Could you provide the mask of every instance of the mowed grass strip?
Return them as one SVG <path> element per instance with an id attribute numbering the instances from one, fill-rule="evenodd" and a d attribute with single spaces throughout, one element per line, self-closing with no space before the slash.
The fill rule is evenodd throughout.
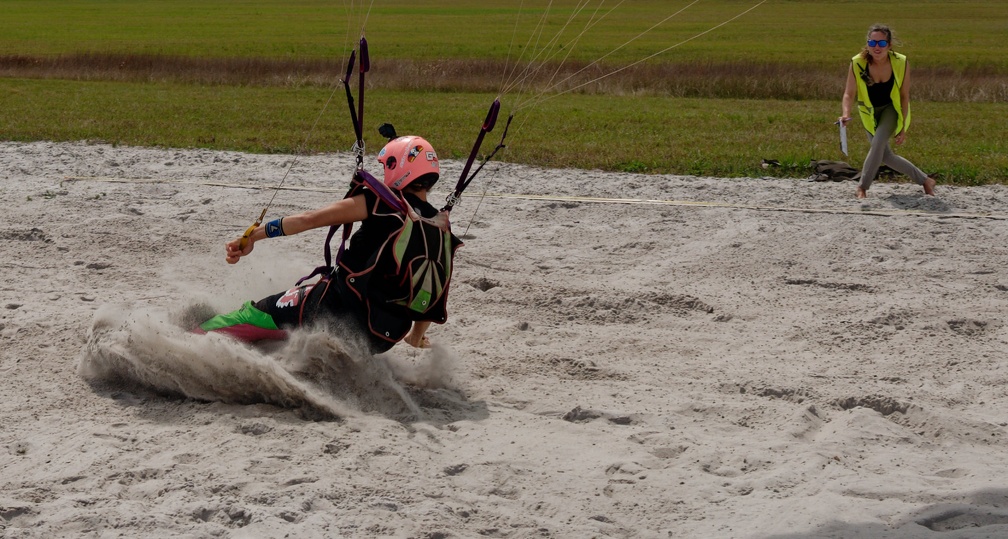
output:
<path id="1" fill-rule="evenodd" d="M 745 62 L 725 63 L 649 63 L 626 67 L 608 63 L 593 64 L 569 61 L 544 64 L 524 79 L 521 86 L 549 95 L 571 92 L 620 96 L 648 96 L 817 100 L 836 98 L 843 90 L 845 66 L 818 67 Z M 171 56 L 85 53 L 47 58 L 0 55 L 0 78 L 53 78 L 74 80 L 272 86 L 334 86 L 345 76 L 347 63 L 321 59 L 203 58 Z M 367 76 L 369 88 L 447 92 L 494 92 L 502 90 L 502 73 L 512 72 L 515 67 L 502 61 L 450 59 L 438 60 L 375 59 Z M 998 74 L 987 68 L 972 67 L 959 70 L 924 68 L 913 68 L 913 96 L 915 100 L 953 102 L 1008 102 L 1008 74 Z"/>
<path id="2" fill-rule="evenodd" d="M 833 124 L 839 102 L 594 96 L 566 94 L 530 109 L 518 109 L 501 160 L 535 165 L 639 172 L 727 176 L 808 176 L 810 159 L 846 160 L 838 150 L 837 129 Z M 0 116 L 0 140 L 85 140 L 144 146 L 192 147 L 263 152 L 309 153 L 346 151 L 352 146 L 352 129 L 341 89 L 258 87 L 0 79 L 0 108 L 13 112 Z M 1004 183 L 1008 180 L 1008 148 L 1001 119 L 1008 116 L 1008 103 L 947 104 L 922 102 L 914 104 L 914 118 L 909 140 L 899 151 L 929 173 L 939 174 L 943 182 L 963 184 Z M 392 122 L 400 133 L 424 133 L 446 158 L 466 158 L 494 93 L 443 93 L 373 90 L 366 96 L 366 142 L 371 154 L 384 143 L 376 129 L 382 122 Z M 860 129 L 851 129 L 849 161 L 858 166 L 868 147 Z M 487 137 L 486 152 L 496 143 L 513 104 L 505 100 L 497 129 Z M 760 167 L 762 158 L 781 160 L 782 167 L 765 170 Z M 308 141 L 309 131 L 327 102 L 326 110 Z"/>

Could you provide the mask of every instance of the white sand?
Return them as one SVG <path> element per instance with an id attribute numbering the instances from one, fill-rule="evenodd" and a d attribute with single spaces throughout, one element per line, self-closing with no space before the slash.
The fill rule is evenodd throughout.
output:
<path id="1" fill-rule="evenodd" d="M 44 143 L 0 143 L 0 197 L 4 210 L 0 299 L 0 535 L 6 537 L 1008 537 L 1008 246 L 1008 188 L 939 186 L 936 199 L 910 184 L 876 184 L 867 202 L 855 201 L 853 183 L 650 176 L 490 164 L 453 215 L 456 233 L 469 232 L 458 258 L 448 324 L 431 328 L 434 351 L 399 346 L 376 360 L 344 357 L 338 336 L 302 333 L 288 347 L 265 354 L 228 340 L 185 333 L 191 320 L 285 288 L 321 262 L 322 231 L 262 243 L 236 267 L 223 262 L 223 245 L 255 219 L 291 160 L 285 156 Z M 342 196 L 353 161 L 347 154 L 300 158 L 285 185 L 269 212 L 275 218 Z M 479 196 L 487 187 L 491 193 L 568 197 L 610 197 L 680 201 L 676 204 L 633 204 Z M 436 198 L 446 193 L 461 164 L 450 161 Z"/>

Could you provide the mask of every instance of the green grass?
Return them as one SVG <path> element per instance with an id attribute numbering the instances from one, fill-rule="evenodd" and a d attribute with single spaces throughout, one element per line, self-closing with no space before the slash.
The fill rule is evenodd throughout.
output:
<path id="1" fill-rule="evenodd" d="M 1003 1 L 874 2 L 770 0 L 744 17 L 691 41 L 684 41 L 757 4 L 757 0 L 702 1 L 635 40 L 630 40 L 689 3 L 685 1 L 594 2 L 563 29 L 575 0 L 555 0 L 540 35 L 535 30 L 547 0 L 507 1 L 488 6 L 479 0 L 449 0 L 432 5 L 400 1 L 377 1 L 366 17 L 372 64 L 367 98 L 368 148 L 373 153 L 382 142 L 373 127 L 384 121 L 431 138 L 445 157 L 466 157 L 506 62 L 520 67 L 550 59 L 584 63 L 609 53 L 602 74 L 670 47 L 640 71 L 621 73 L 585 90 L 595 95 L 546 93 L 547 101 L 519 109 L 503 159 L 537 165 L 734 176 L 804 176 L 810 159 L 840 159 L 833 120 L 839 112 L 844 70 L 872 22 L 892 22 L 914 69 L 914 126 L 901 154 L 947 181 L 969 184 L 1008 181 L 1008 149 L 1002 119 L 1008 116 L 1008 41 L 1004 37 L 1008 14 Z M 254 152 L 329 151 L 349 149 L 352 137 L 342 91 L 338 92 L 306 148 L 301 145 L 328 97 L 364 21 L 364 10 L 333 1 L 213 0 L 1 0 L 0 33 L 0 140 L 98 140 L 122 144 L 245 150 Z M 858 129 L 852 130 L 850 161 L 858 165 L 867 146 Z M 579 36 L 598 5 L 618 8 Z M 527 96 L 511 91 L 503 96 L 505 114 Z M 758 166 L 762 157 L 779 159 L 785 166 L 765 172 Z M 499 131 L 488 138 L 487 148 L 499 138 Z"/>
<path id="2" fill-rule="evenodd" d="M 543 50 L 551 37 L 558 35 L 557 46 L 577 60 L 593 60 L 617 48 L 664 19 L 668 20 L 613 54 L 610 59 L 623 64 L 675 45 L 756 5 L 756 0 L 702 1 L 669 19 L 689 1 L 655 0 L 624 2 L 595 0 L 565 26 L 575 6 L 584 0 L 554 0 L 542 32 L 535 30 L 547 0 L 510 0 L 490 4 L 477 0 L 443 0 L 435 4 L 388 0 L 375 2 L 368 15 L 363 7 L 349 8 L 350 3 L 330 0 L 246 0 L 239 2 L 212 0 L 3 0 L 0 22 L 0 51 L 8 55 L 46 56 L 82 52 L 179 55 L 205 57 L 342 57 L 353 44 L 367 15 L 366 35 L 376 52 L 387 58 L 516 58 L 529 49 Z M 877 2 L 771 0 L 736 21 L 662 54 L 657 60 L 675 62 L 698 60 L 717 62 L 746 61 L 844 66 L 872 22 L 893 23 L 903 47 L 923 66 L 938 65 L 960 67 L 980 64 L 1008 70 L 1008 43 L 1004 38 L 1008 12 L 1003 1 L 925 1 Z M 598 22 L 582 36 L 581 31 L 594 16 Z"/>
<path id="3" fill-rule="evenodd" d="M 839 104 L 834 101 L 789 101 L 643 97 L 629 98 L 568 94 L 528 111 L 518 111 L 500 159 L 546 166 L 724 176 L 808 176 L 807 163 L 813 159 L 843 159 L 838 150 L 836 129 L 832 122 Z M 0 109 L 17 112 L 0 116 L 0 140 L 88 140 L 130 145 L 230 149 L 258 152 L 325 152 L 349 150 L 353 140 L 342 92 L 336 94 L 305 147 L 301 146 L 332 91 L 318 88 L 246 87 L 0 79 Z M 1001 119 L 1008 117 L 1008 104 L 915 103 L 910 140 L 899 152 L 927 171 L 941 175 L 944 181 L 965 184 L 1004 182 L 1008 179 L 1008 147 Z M 400 133 L 422 133 L 434 143 L 444 158 L 466 158 L 494 94 L 409 92 L 377 90 L 367 94 L 366 140 L 371 156 L 383 142 L 375 127 L 385 121 L 395 124 Z M 851 160 L 858 166 L 868 146 L 861 132 L 852 128 L 850 140 Z M 488 151 L 498 141 L 506 119 L 503 114 L 483 147 Z M 782 168 L 765 171 L 759 167 L 762 157 L 781 160 Z M 505 99 L 502 112 L 511 110 Z"/>

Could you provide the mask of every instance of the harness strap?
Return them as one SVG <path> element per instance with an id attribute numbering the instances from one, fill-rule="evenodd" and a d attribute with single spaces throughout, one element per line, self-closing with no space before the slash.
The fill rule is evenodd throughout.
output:
<path id="1" fill-rule="evenodd" d="M 402 197 L 394 192 L 382 182 L 366 171 L 357 169 L 354 174 L 350 188 L 343 198 L 349 198 L 356 195 L 365 187 L 371 190 L 384 202 L 402 215 L 414 216 L 415 212 Z M 342 258 L 346 248 L 346 244 L 352 234 L 353 222 L 342 225 L 343 231 L 341 243 L 335 257 L 332 257 L 330 242 L 341 225 L 335 225 L 330 227 L 324 246 L 324 256 L 325 264 L 316 268 L 308 275 L 297 281 L 297 285 L 318 275 L 331 275 Z"/>
<path id="2" fill-rule="evenodd" d="M 320 310 L 323 299 L 329 291 L 329 287 L 331 283 L 331 279 L 327 276 L 323 276 L 319 281 L 309 289 L 301 300 L 301 303 L 298 315 L 298 325 L 301 326 L 304 322 L 304 312 L 308 299 L 309 294 L 314 291 L 316 287 L 322 286 L 324 283 L 324 287 L 314 308 Z"/>

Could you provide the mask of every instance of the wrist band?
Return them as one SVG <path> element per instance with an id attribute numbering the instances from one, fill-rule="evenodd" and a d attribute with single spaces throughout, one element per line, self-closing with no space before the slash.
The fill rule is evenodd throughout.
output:
<path id="1" fill-rule="evenodd" d="M 267 237 L 271 238 L 285 235 L 282 224 L 282 217 L 269 222 L 265 226 L 265 232 Z"/>

